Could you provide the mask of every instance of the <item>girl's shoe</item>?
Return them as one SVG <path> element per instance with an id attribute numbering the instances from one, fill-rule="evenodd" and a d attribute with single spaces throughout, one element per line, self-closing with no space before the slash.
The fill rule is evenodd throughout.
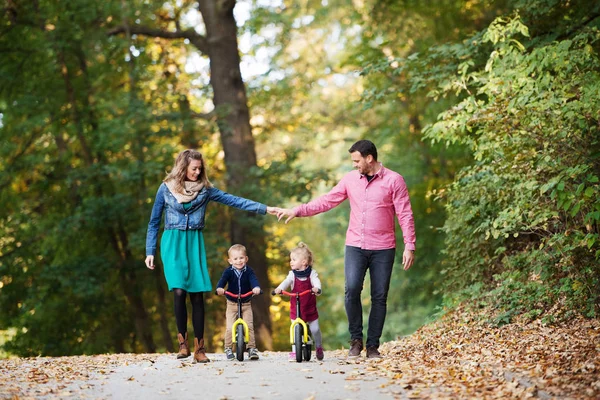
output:
<path id="1" fill-rule="evenodd" d="M 289 354 L 288 361 L 291 362 L 296 362 L 296 353 L 294 352 L 290 352 Z"/>
<path id="2" fill-rule="evenodd" d="M 231 348 L 225 348 L 225 353 L 227 360 L 233 360 L 235 357 L 233 353 Z"/>
<path id="3" fill-rule="evenodd" d="M 319 360 L 320 361 L 324 359 L 324 352 L 322 347 L 317 347 L 316 350 L 316 354 L 317 360 Z"/>

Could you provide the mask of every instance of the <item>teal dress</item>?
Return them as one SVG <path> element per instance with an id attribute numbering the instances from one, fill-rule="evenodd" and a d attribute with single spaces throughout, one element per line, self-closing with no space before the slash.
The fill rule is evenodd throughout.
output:
<path id="1" fill-rule="evenodd" d="M 184 230 L 170 229 L 164 231 L 161 240 L 161 258 L 163 263 L 165 276 L 169 291 L 179 288 L 191 293 L 212 291 L 212 286 L 209 275 L 205 248 L 202 230 Z M 182 204 L 186 210 L 190 207 L 190 203 Z"/>

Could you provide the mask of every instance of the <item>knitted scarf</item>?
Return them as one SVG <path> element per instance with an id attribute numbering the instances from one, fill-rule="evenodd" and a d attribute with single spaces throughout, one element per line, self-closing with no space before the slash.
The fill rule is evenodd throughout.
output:
<path id="1" fill-rule="evenodd" d="M 304 270 L 303 271 L 293 270 L 295 277 L 302 278 L 309 277 L 311 273 L 313 267 L 309 266 Z"/>
<path id="2" fill-rule="evenodd" d="M 184 188 L 183 193 L 176 191 L 175 186 L 175 181 L 171 179 L 171 180 L 165 182 L 167 187 L 176 199 L 178 203 L 186 203 L 190 202 L 195 199 L 204 186 L 203 183 L 196 181 L 184 181 Z"/>

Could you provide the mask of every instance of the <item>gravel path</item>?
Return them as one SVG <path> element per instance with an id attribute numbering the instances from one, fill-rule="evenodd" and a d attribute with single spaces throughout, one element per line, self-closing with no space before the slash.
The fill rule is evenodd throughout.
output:
<path id="1" fill-rule="evenodd" d="M 146 359 L 141 358 L 137 361 L 118 366 L 108 374 L 93 374 L 83 388 L 76 383 L 69 389 L 80 398 L 123 399 L 142 399 L 146 400 L 159 399 L 272 399 L 278 397 L 289 399 L 381 399 L 407 398 L 404 392 L 399 386 L 388 385 L 388 380 L 377 376 L 373 373 L 375 361 L 362 358 L 355 361 L 347 361 L 344 351 L 327 351 L 323 361 L 312 360 L 308 362 L 297 363 L 287 361 L 287 353 L 277 352 L 263 352 L 259 360 L 239 362 L 226 360 L 224 354 L 207 354 L 212 362 L 205 364 L 193 364 L 190 357 L 184 361 L 175 359 L 174 355 L 168 354 Z"/>

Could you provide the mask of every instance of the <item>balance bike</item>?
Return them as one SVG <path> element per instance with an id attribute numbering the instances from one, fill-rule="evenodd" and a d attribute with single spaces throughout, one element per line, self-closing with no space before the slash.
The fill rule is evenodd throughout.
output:
<path id="1" fill-rule="evenodd" d="M 231 330 L 232 334 L 232 341 L 236 351 L 236 357 L 238 361 L 244 361 L 244 353 L 246 350 L 246 346 L 249 340 L 249 329 L 247 324 L 242 317 L 242 299 L 253 295 L 252 291 L 242 294 L 236 294 L 225 290 L 224 294 L 237 298 L 237 319 L 233 322 Z"/>
<path id="2" fill-rule="evenodd" d="M 311 357 L 311 349 L 313 341 L 306 323 L 301 317 L 300 304 L 300 298 L 308 294 L 312 294 L 312 290 L 309 289 L 302 292 L 296 293 L 284 291 L 281 294 L 291 297 L 296 297 L 296 314 L 297 318 L 291 321 L 290 332 L 290 343 L 295 346 L 296 361 L 300 363 L 304 360 L 309 361 Z M 276 295 L 275 291 L 272 291 L 272 295 Z"/>

